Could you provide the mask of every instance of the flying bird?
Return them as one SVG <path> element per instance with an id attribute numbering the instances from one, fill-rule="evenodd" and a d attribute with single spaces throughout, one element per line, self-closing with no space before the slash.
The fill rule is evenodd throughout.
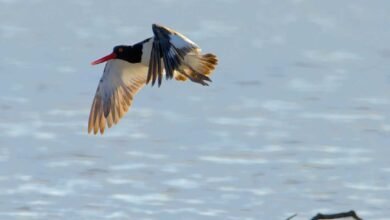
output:
<path id="1" fill-rule="evenodd" d="M 164 75 L 166 79 L 170 79 L 174 78 L 181 81 L 189 80 L 204 86 L 211 82 L 210 75 L 217 65 L 217 57 L 212 53 L 201 54 L 201 49 L 192 41 L 180 33 L 162 25 L 153 24 L 152 28 L 154 36 L 133 45 L 123 45 L 115 46 L 112 53 L 97 60 L 91 63 L 94 65 L 106 62 L 103 74 L 100 80 L 90 111 L 88 127 L 88 133 L 92 132 L 96 135 L 99 131 L 102 135 L 106 127 L 110 127 L 115 124 L 123 117 L 130 107 L 137 92 L 147 84 L 161 86 Z"/>

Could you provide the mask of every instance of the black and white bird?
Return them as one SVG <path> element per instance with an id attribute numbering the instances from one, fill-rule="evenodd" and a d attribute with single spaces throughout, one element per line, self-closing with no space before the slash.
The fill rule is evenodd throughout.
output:
<path id="1" fill-rule="evenodd" d="M 89 118 L 88 129 L 88 133 L 92 132 L 96 135 L 99 131 L 103 135 L 106 125 L 110 127 L 118 122 L 128 110 L 132 103 L 135 95 L 143 86 L 149 83 L 153 86 L 156 82 L 160 87 L 164 74 L 166 79 L 172 79 L 174 76 L 176 80 L 184 81 L 188 79 L 196 83 L 203 85 L 207 85 L 211 81 L 209 77 L 217 64 L 217 57 L 210 53 L 202 55 L 201 50 L 195 43 L 183 35 L 169 28 L 155 24 L 152 25 L 154 36 L 131 46 L 125 45 L 114 46 L 112 53 L 93 62 L 92 66 L 107 61 L 92 104 Z"/>

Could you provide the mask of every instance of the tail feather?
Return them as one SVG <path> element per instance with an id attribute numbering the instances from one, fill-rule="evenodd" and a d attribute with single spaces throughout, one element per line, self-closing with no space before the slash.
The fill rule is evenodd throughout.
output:
<path id="1" fill-rule="evenodd" d="M 208 81 L 211 82 L 210 78 L 207 76 L 210 76 L 215 68 L 218 62 L 217 58 L 214 54 L 210 54 L 210 53 L 202 55 L 197 53 L 192 53 L 194 54 L 187 54 L 184 58 L 184 66 L 180 72 L 179 70 L 179 73 L 175 75 L 175 79 L 178 80 L 185 81 L 188 77 L 191 81 L 199 83 L 203 85 L 209 85 L 204 81 Z"/>
<path id="2" fill-rule="evenodd" d="M 207 54 L 206 54 L 201 57 L 201 64 L 203 64 L 203 67 L 205 70 L 204 74 L 206 75 L 210 75 L 215 68 L 218 62 L 218 61 L 217 57 L 213 54 L 209 54 L 211 53 Z"/>

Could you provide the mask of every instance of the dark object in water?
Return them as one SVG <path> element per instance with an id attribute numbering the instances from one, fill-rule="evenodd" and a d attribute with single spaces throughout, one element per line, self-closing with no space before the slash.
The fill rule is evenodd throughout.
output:
<path id="1" fill-rule="evenodd" d="M 363 220 L 362 218 L 358 217 L 354 210 L 350 210 L 352 211 L 340 213 L 334 214 L 323 214 L 319 213 L 310 220 L 323 220 L 334 219 L 338 219 L 342 218 L 351 217 L 357 220 Z"/>
<path id="2" fill-rule="evenodd" d="M 354 210 L 350 210 L 352 211 L 347 212 L 332 214 L 325 214 L 319 213 L 310 220 L 335 220 L 350 217 L 354 218 L 356 220 L 363 220 L 362 218 L 358 217 Z M 286 219 L 286 220 L 290 220 L 297 216 L 297 214 L 294 214 Z"/>

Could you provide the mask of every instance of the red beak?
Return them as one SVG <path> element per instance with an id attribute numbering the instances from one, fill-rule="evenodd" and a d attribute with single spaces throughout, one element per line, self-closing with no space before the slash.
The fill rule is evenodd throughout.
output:
<path id="1" fill-rule="evenodd" d="M 112 59 L 114 59 L 118 56 L 114 53 L 112 53 L 99 59 L 92 62 L 91 64 L 94 65 L 102 63 Z"/>

